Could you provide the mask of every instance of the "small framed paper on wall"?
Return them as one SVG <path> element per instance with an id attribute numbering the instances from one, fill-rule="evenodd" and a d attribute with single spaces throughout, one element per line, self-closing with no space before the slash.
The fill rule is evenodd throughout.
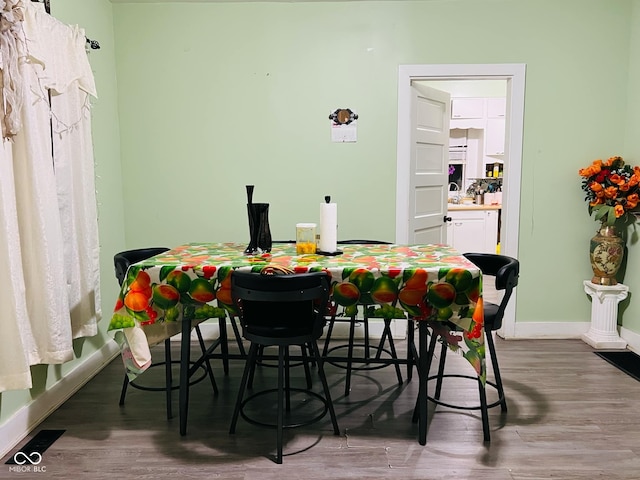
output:
<path id="1" fill-rule="evenodd" d="M 348 108 L 344 109 L 336 109 L 328 116 L 331 121 L 331 138 L 332 142 L 344 143 L 357 141 L 357 123 L 358 115 L 352 110 Z"/>

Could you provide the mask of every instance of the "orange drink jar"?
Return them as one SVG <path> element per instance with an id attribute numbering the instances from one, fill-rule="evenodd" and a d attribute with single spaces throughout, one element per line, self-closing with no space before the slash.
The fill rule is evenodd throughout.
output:
<path id="1" fill-rule="evenodd" d="M 298 223 L 296 226 L 296 252 L 298 255 L 305 254 L 316 254 L 316 223 Z"/>

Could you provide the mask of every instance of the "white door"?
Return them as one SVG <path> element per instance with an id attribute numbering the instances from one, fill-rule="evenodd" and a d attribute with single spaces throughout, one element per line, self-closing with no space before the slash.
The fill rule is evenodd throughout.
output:
<path id="1" fill-rule="evenodd" d="M 409 243 L 416 244 L 446 243 L 446 230 L 444 220 L 447 210 L 449 127 L 451 110 L 450 93 L 422 85 L 412 84 L 411 91 L 411 143 L 409 163 Z"/>

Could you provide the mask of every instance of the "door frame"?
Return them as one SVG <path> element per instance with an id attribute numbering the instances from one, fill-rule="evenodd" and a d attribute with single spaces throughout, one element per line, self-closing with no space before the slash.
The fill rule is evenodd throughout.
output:
<path id="1" fill-rule="evenodd" d="M 518 259 L 520 196 L 524 114 L 526 64 L 426 64 L 424 65 L 400 65 L 398 71 L 398 116 L 397 149 L 396 210 L 396 243 L 408 243 L 409 209 L 409 194 L 408 189 L 410 173 L 410 115 L 411 85 L 413 81 L 422 80 L 507 80 L 507 122 L 505 136 L 505 153 L 508 159 L 508 169 L 503 182 L 503 200 L 501 238 L 501 253 Z M 505 338 L 515 338 L 515 309 L 517 292 L 515 291 L 506 311 L 500 335 Z"/>

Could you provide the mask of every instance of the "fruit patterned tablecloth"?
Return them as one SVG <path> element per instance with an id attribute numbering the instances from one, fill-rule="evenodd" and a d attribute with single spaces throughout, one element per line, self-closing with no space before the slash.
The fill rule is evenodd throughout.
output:
<path id="1" fill-rule="evenodd" d="M 108 330 L 123 330 L 129 339 L 137 338 L 131 333 L 142 330 L 150 341 L 152 331 L 159 338 L 180 332 L 178 324 L 185 318 L 193 322 L 236 314 L 231 298 L 230 279 L 234 269 L 251 269 L 256 271 L 298 273 L 323 270 L 331 274 L 333 314 L 351 316 L 360 309 L 367 308 L 370 317 L 389 318 L 408 318 L 418 321 L 428 321 L 444 335 L 452 349 L 461 353 L 472 364 L 480 378 L 485 381 L 485 366 L 481 271 L 448 245 L 341 245 L 344 254 L 333 256 L 311 255 L 296 255 L 295 244 L 274 244 L 271 253 L 251 256 L 242 254 L 246 245 L 234 243 L 193 243 L 180 246 L 131 266 L 121 289 Z M 148 342 L 137 342 L 132 348 L 134 359 L 148 356 Z M 144 371 L 144 363 L 136 368 Z"/>

